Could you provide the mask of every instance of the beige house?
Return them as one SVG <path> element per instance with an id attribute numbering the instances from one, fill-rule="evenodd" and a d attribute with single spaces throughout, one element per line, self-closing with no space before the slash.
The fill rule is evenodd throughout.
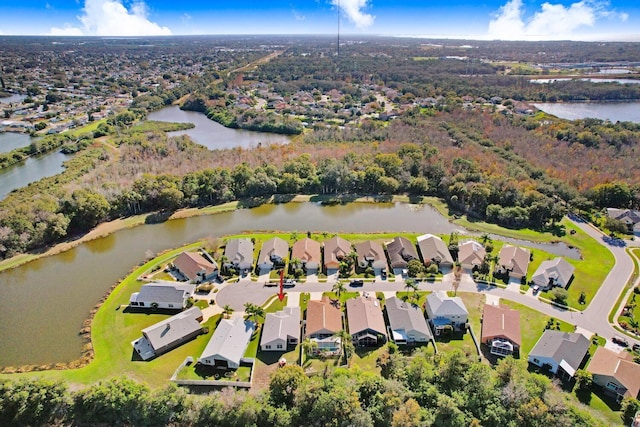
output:
<path id="1" fill-rule="evenodd" d="M 427 265 L 433 262 L 437 264 L 440 267 L 453 267 L 453 259 L 449 251 L 447 246 L 440 237 L 430 234 L 425 234 L 417 237 L 418 247 L 422 256 L 424 264 Z"/>
<path id="2" fill-rule="evenodd" d="M 319 268 L 321 264 L 321 247 L 320 243 L 309 238 L 305 238 L 295 242 L 292 248 L 291 260 L 298 259 L 301 263 L 307 274 L 317 274 Z"/>
<path id="3" fill-rule="evenodd" d="M 508 245 L 504 245 L 499 253 L 499 257 L 497 271 L 503 274 L 508 274 L 510 278 L 521 279 L 526 276 L 530 260 L 530 251 L 519 247 Z"/>
<path id="4" fill-rule="evenodd" d="M 598 347 L 591 360 L 588 366 L 587 371 L 591 373 L 593 377 L 593 382 L 603 387 L 605 392 L 615 397 L 619 403 L 625 397 L 637 398 L 640 391 L 640 365 L 633 362 L 633 355 L 628 352 L 617 353 L 602 347 Z"/>
<path id="5" fill-rule="evenodd" d="M 467 240 L 467 241 L 460 243 L 458 249 L 458 260 L 463 269 L 470 270 L 481 265 L 486 255 L 486 251 L 483 245 L 476 241 L 472 240 Z"/>
<path id="6" fill-rule="evenodd" d="M 346 300 L 348 327 L 348 331 L 355 345 L 362 346 L 372 346 L 384 344 L 387 338 L 385 323 L 379 301 L 374 297 L 360 297 Z"/>
<path id="7" fill-rule="evenodd" d="M 352 246 L 350 242 L 340 237 L 337 236 L 324 242 L 324 267 L 327 274 L 333 274 L 338 270 L 343 259 L 349 255 L 352 251 Z"/>
<path id="8" fill-rule="evenodd" d="M 363 269 L 371 267 L 375 270 L 381 270 L 387 267 L 386 255 L 382 246 L 378 241 L 368 240 L 354 245 L 357 255 L 357 262 L 359 267 Z"/>

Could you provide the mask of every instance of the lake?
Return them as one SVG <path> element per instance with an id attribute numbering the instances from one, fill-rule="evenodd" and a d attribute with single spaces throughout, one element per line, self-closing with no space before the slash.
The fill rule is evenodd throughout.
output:
<path id="1" fill-rule="evenodd" d="M 0 98 L 0 103 L 3 104 L 18 103 L 23 101 L 26 97 L 25 95 L 17 94 L 13 94 L 12 96 Z"/>
<path id="2" fill-rule="evenodd" d="M 640 123 L 640 102 L 564 102 L 560 103 L 532 103 L 535 107 L 549 114 L 568 120 L 573 120 L 587 118 L 595 118 L 604 120 L 608 120 L 612 122 L 625 121 Z"/>
<path id="3" fill-rule="evenodd" d="M 46 177 L 52 176 L 64 171 L 63 162 L 71 158 L 73 155 L 66 155 L 59 151 L 53 151 L 40 156 L 27 158 L 24 162 L 11 166 L 5 169 L 0 170 L 0 199 L 4 199 L 10 192 Z"/>
<path id="4" fill-rule="evenodd" d="M 2 132 L 0 135 L 0 153 L 7 153 L 15 149 L 29 146 L 31 143 L 31 137 L 27 134 L 11 132 Z"/>
<path id="5" fill-rule="evenodd" d="M 560 78 L 534 79 L 529 80 L 531 83 L 542 84 L 548 84 L 558 82 L 575 80 L 584 81 L 588 81 L 594 83 L 610 83 L 615 82 L 621 84 L 640 84 L 640 79 L 631 79 L 609 78 L 582 78 L 576 79 L 568 77 L 562 77 Z"/>
<path id="6" fill-rule="evenodd" d="M 307 231 L 348 232 L 406 232 L 446 234 L 456 231 L 464 233 L 464 229 L 451 223 L 429 205 L 378 203 L 353 203 L 344 205 L 326 206 L 308 202 L 304 203 L 271 204 L 213 215 L 174 220 L 158 224 L 145 225 L 121 231 L 80 245 L 66 252 L 34 261 L 18 268 L 0 273 L 0 340 L 2 347 L 0 354 L 0 366 L 9 366 L 73 361 L 81 355 L 82 343 L 78 333 L 90 311 L 110 287 L 146 258 L 147 251 L 155 253 L 201 239 L 253 230 L 299 231 L 302 237 Z M 564 253 L 569 249 L 564 245 L 530 244 L 553 252 Z"/>
<path id="7" fill-rule="evenodd" d="M 182 110 L 177 106 L 169 106 L 149 114 L 147 119 L 157 121 L 187 123 L 193 123 L 196 127 L 188 130 L 167 133 L 170 135 L 187 135 L 195 142 L 205 146 L 211 150 L 239 147 L 250 148 L 260 145 L 279 144 L 285 144 L 289 142 L 290 136 L 268 133 L 227 128 L 216 122 L 207 118 L 203 113 Z"/>

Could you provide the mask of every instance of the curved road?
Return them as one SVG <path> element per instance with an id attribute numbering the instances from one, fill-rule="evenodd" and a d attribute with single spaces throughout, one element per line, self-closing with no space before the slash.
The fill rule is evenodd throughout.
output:
<path id="1" fill-rule="evenodd" d="M 541 301 L 530 293 L 524 294 L 507 289 L 475 283 L 469 275 L 464 275 L 458 290 L 462 292 L 472 292 L 489 294 L 525 305 L 540 312 L 567 322 L 609 339 L 616 335 L 622 335 L 608 322 L 608 316 L 632 274 L 634 266 L 632 260 L 625 250 L 625 246 L 619 244 L 620 241 L 612 241 L 590 224 L 575 218 L 570 218 L 576 225 L 611 251 L 615 258 L 615 264 L 592 300 L 587 309 L 582 312 L 559 308 Z M 278 287 L 265 287 L 262 282 L 254 282 L 247 279 L 229 286 L 225 286 L 216 294 L 217 306 L 229 305 L 237 311 L 242 311 L 246 302 L 262 305 L 270 297 L 278 293 Z M 380 281 L 372 283 L 366 281 L 364 287 L 354 288 L 347 286 L 347 290 L 376 292 L 377 291 L 402 291 L 407 289 L 402 281 L 395 282 Z M 331 291 L 334 281 L 324 283 L 314 282 L 307 282 L 285 290 L 295 292 L 320 292 Z M 421 282 L 419 286 L 420 290 L 452 290 L 451 282 L 452 278 L 449 274 L 440 282 Z M 640 344 L 639 340 L 626 337 L 632 346 L 636 343 Z"/>

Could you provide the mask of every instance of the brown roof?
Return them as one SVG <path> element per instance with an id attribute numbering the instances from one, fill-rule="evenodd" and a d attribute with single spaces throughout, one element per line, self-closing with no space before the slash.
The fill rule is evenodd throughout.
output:
<path id="1" fill-rule="evenodd" d="M 415 259 L 419 259 L 415 245 L 407 239 L 403 237 L 395 237 L 393 241 L 387 244 L 387 250 L 391 263 L 391 268 L 406 268 L 408 264 L 408 261 Z"/>
<path id="2" fill-rule="evenodd" d="M 516 310 L 510 309 L 505 307 L 488 304 L 484 306 L 484 311 L 482 321 L 482 327 L 481 340 L 484 344 L 489 340 L 498 337 L 505 338 L 520 347 L 522 342 L 520 323 L 520 313 Z"/>
<path id="3" fill-rule="evenodd" d="M 324 261 L 325 267 L 334 268 L 338 268 L 341 260 L 346 256 L 350 254 L 352 250 L 352 247 L 350 242 L 340 237 L 337 236 L 333 238 L 324 242 Z"/>
<path id="4" fill-rule="evenodd" d="M 292 259 L 297 257 L 300 261 L 307 262 L 316 263 L 319 265 L 321 261 L 321 254 L 320 243 L 316 241 L 309 238 L 305 238 L 295 242 L 292 248 Z"/>
<path id="5" fill-rule="evenodd" d="M 530 250 L 510 245 L 504 245 L 499 254 L 499 264 L 512 272 L 523 276 L 527 274 L 530 258 Z"/>
<path id="6" fill-rule="evenodd" d="M 309 336 L 324 331 L 336 333 L 343 329 L 342 326 L 342 314 L 339 304 L 334 305 L 329 297 L 323 295 L 322 300 L 312 300 L 307 303 L 306 323 L 305 336 Z"/>
<path id="7" fill-rule="evenodd" d="M 595 375 L 609 376 L 613 378 L 627 389 L 626 396 L 637 398 L 640 388 L 640 365 L 626 358 L 632 355 L 624 351 L 620 354 L 602 347 L 598 347 L 592 358 L 587 370 Z"/>
<path id="8" fill-rule="evenodd" d="M 209 275 L 217 269 L 217 265 L 207 260 L 200 253 L 184 252 L 177 257 L 173 263 L 176 268 L 189 279 L 192 280 L 198 277 L 198 273 L 205 272 L 205 275 Z"/>
<path id="9" fill-rule="evenodd" d="M 348 324 L 349 333 L 353 335 L 359 332 L 368 330 L 372 330 L 387 337 L 385 324 L 379 301 L 375 298 L 370 298 L 358 297 L 346 301 Z"/>

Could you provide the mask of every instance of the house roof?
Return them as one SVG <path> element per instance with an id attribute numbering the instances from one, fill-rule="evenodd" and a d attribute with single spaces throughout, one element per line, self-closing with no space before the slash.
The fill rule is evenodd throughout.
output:
<path id="1" fill-rule="evenodd" d="M 339 264 L 342 259 L 346 256 L 350 254 L 352 250 L 352 246 L 350 242 L 340 237 L 336 236 L 335 237 L 324 242 L 324 259 L 325 265 L 332 264 Z"/>
<path id="2" fill-rule="evenodd" d="M 464 242 L 459 244 L 458 259 L 461 264 L 480 265 L 483 261 L 485 257 L 486 253 L 485 249 L 479 242 L 472 240 L 468 240 Z"/>
<path id="3" fill-rule="evenodd" d="M 468 311 L 465 306 L 460 297 L 449 297 L 445 291 L 437 291 L 427 295 L 427 304 L 430 308 L 430 312 L 433 313 L 434 317 L 448 317 L 454 315 L 468 315 Z"/>
<path id="4" fill-rule="evenodd" d="M 228 241 L 225 248 L 225 256 L 229 261 L 231 263 L 235 265 L 244 263 L 253 264 L 253 258 L 254 246 L 252 241 L 248 238 L 236 238 Z"/>
<path id="5" fill-rule="evenodd" d="M 221 319 L 219 324 L 204 350 L 202 354 L 201 359 L 211 358 L 224 359 L 232 362 L 238 364 L 243 356 L 256 326 L 254 322 L 248 320 L 244 320 L 241 316 L 237 316 L 231 319 Z"/>
<path id="6" fill-rule="evenodd" d="M 417 237 L 418 246 L 422 255 L 424 262 L 433 261 L 437 263 L 446 263 L 453 264 L 453 259 L 445 243 L 440 237 L 430 234 L 425 234 Z"/>
<path id="7" fill-rule="evenodd" d="M 408 262 L 413 259 L 419 259 L 415 245 L 410 241 L 403 237 L 395 237 L 393 241 L 387 244 L 387 250 L 391 263 L 391 268 L 405 268 Z"/>
<path id="8" fill-rule="evenodd" d="M 156 350 L 170 344 L 178 341 L 202 328 L 198 319 L 202 319 L 203 315 L 201 311 L 198 307 L 194 306 L 186 310 L 157 323 L 142 330 L 143 334 L 154 349 Z"/>
<path id="9" fill-rule="evenodd" d="M 306 328 L 305 333 L 307 337 L 322 331 L 327 331 L 332 333 L 336 333 L 342 330 L 342 313 L 339 306 L 332 303 L 329 297 L 323 296 L 320 301 L 314 300 L 309 301 L 307 305 L 306 324 Z"/>
<path id="10" fill-rule="evenodd" d="M 607 208 L 607 215 L 611 218 L 619 220 L 624 222 L 629 225 L 634 225 L 640 222 L 640 211 L 628 209 Z"/>
<path id="11" fill-rule="evenodd" d="M 353 335 L 361 331 L 371 330 L 386 336 L 386 328 L 379 302 L 376 298 L 370 298 L 358 297 L 346 301 L 349 334 Z"/>
<path id="12" fill-rule="evenodd" d="M 570 333 L 553 330 L 545 330 L 543 334 L 529 354 L 529 357 L 535 356 L 554 359 L 559 364 L 564 360 L 574 371 L 578 369 L 590 346 L 590 339 L 579 333 Z M 574 373 L 568 372 L 572 375 Z"/>
<path id="13" fill-rule="evenodd" d="M 155 302 L 159 304 L 163 303 L 167 304 L 174 303 L 181 306 L 186 298 L 195 292 L 195 284 L 164 282 L 154 282 L 142 286 L 139 292 L 134 293 L 131 295 L 130 302 Z"/>
<path id="14" fill-rule="evenodd" d="M 543 261 L 535 271 L 532 277 L 532 281 L 537 284 L 543 286 L 547 286 L 550 282 L 552 280 L 565 287 L 571 279 L 576 268 L 563 258 L 557 257 L 556 259 Z"/>
<path id="15" fill-rule="evenodd" d="M 289 244 L 284 240 L 278 237 L 274 237 L 264 242 L 259 255 L 258 262 L 259 264 L 268 263 L 272 263 L 271 256 L 279 257 L 283 259 L 288 256 L 289 248 Z"/>
<path id="16" fill-rule="evenodd" d="M 640 391 L 640 365 L 633 362 L 631 354 L 625 351 L 621 353 L 617 353 L 603 347 L 598 347 L 589 364 L 587 370 L 593 374 L 613 377 L 616 381 L 627 389 L 625 395 L 633 398 L 637 398 Z M 631 360 L 627 359 L 631 356 Z"/>
<path id="17" fill-rule="evenodd" d="M 372 240 L 368 240 L 354 245 L 359 260 L 375 261 L 386 260 L 383 247 L 380 243 Z"/>
<path id="18" fill-rule="evenodd" d="M 499 264 L 512 272 L 523 276 L 527 274 L 530 258 L 530 250 L 510 245 L 504 245 L 500 251 L 499 256 Z"/>
<path id="19" fill-rule="evenodd" d="M 280 339 L 286 341 L 290 337 L 294 337 L 299 340 L 300 334 L 300 321 L 301 319 L 299 307 L 286 307 L 282 310 L 274 313 L 268 313 L 265 318 L 260 345 L 264 345 Z"/>
<path id="20" fill-rule="evenodd" d="M 176 268 L 190 280 L 197 279 L 198 277 L 198 273 L 204 272 L 205 275 L 209 275 L 218 269 L 217 263 L 207 260 L 204 256 L 199 253 L 189 252 L 182 252 L 174 261 L 173 263 Z"/>
<path id="21" fill-rule="evenodd" d="M 482 320 L 482 336 L 481 341 L 484 342 L 495 337 L 503 337 L 520 346 L 522 345 L 520 321 L 520 313 L 516 310 L 505 307 L 494 305 L 485 305 Z"/>
<path id="22" fill-rule="evenodd" d="M 315 263 L 320 264 L 321 260 L 321 247 L 320 243 L 316 241 L 309 238 L 305 238 L 295 242 L 292 248 L 292 253 L 291 258 L 297 258 L 303 262 L 308 263 Z"/>
<path id="23" fill-rule="evenodd" d="M 418 332 L 430 338 L 432 335 L 423 313 L 420 307 L 404 301 L 396 297 L 386 298 L 385 306 L 392 331 L 403 331 L 405 335 L 412 331 Z"/>

